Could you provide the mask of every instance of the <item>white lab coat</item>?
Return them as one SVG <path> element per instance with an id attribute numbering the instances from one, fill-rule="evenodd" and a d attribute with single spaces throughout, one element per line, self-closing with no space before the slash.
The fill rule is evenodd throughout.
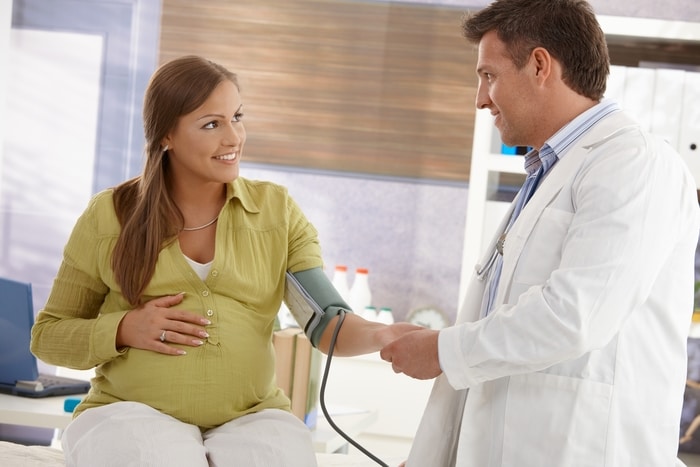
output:
<path id="1" fill-rule="evenodd" d="M 642 132 L 637 124 L 623 112 L 613 113 L 596 124 L 554 165 L 506 236 L 502 274 L 494 310 L 485 319 L 479 319 L 486 274 L 473 275 L 456 325 L 440 331 L 439 356 L 443 374 L 437 378 L 412 447 L 406 467 L 662 467 L 675 465 L 686 370 L 686 345 L 693 305 L 694 257 L 700 225 L 700 215 L 694 181 L 679 155 L 663 142 Z M 481 264 L 487 264 L 504 225 L 500 226 Z"/>

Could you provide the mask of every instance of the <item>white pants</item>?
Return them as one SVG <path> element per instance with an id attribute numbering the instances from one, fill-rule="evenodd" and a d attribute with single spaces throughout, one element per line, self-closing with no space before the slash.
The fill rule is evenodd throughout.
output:
<path id="1" fill-rule="evenodd" d="M 244 416 L 203 433 L 196 426 L 184 423 L 149 406 L 134 402 L 120 402 L 86 410 L 70 423 L 63 433 L 62 442 L 67 467 L 181 467 L 207 467 L 211 466 L 242 467 L 316 467 L 317 463 L 309 429 L 293 414 L 280 410 L 270 409 Z"/>

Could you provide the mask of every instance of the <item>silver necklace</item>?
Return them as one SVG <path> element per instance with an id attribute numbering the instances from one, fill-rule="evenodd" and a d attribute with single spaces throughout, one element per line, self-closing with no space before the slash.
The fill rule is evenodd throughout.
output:
<path id="1" fill-rule="evenodd" d="M 182 231 L 194 231 L 201 230 L 213 224 L 217 221 L 219 216 L 217 215 L 216 217 L 207 223 L 203 225 L 196 227 L 186 228 L 188 227 L 183 227 Z"/>

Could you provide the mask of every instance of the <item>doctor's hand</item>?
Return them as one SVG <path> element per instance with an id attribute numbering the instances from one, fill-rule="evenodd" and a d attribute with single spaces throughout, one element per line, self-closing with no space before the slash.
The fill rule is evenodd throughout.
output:
<path id="1" fill-rule="evenodd" d="M 385 346 L 380 352 L 381 359 L 391 363 L 394 372 L 404 374 L 417 379 L 433 379 L 442 373 L 439 363 L 438 354 L 438 341 L 439 331 L 427 329 L 422 329 L 408 333 Z"/>
<path id="2" fill-rule="evenodd" d="M 171 355 L 185 355 L 185 351 L 171 344 L 178 344 L 195 347 L 202 345 L 208 335 L 203 327 L 211 322 L 196 313 L 170 308 L 181 303 L 183 299 L 183 294 L 163 296 L 149 301 L 126 313 L 119 324 L 116 337 L 116 348 L 129 347 L 143 349 Z"/>

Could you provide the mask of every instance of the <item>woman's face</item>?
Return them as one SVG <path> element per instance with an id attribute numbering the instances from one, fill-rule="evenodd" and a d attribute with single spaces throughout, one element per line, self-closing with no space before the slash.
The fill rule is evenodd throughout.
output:
<path id="1" fill-rule="evenodd" d="M 197 109 L 180 117 L 176 125 L 163 142 L 169 149 L 168 153 L 173 176 L 179 181 L 185 181 L 189 183 L 208 182 L 227 183 L 237 178 L 239 174 L 239 164 L 246 138 L 246 134 L 242 121 L 242 105 L 239 91 L 235 84 L 228 80 L 224 80 L 214 90 L 205 102 Z"/>

